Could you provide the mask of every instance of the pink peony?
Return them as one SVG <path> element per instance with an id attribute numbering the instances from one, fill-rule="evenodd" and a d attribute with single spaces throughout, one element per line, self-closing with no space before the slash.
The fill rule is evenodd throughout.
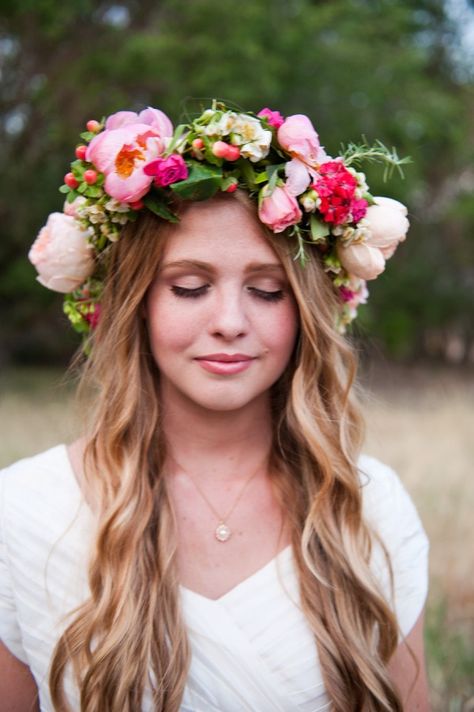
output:
<path id="1" fill-rule="evenodd" d="M 284 119 L 279 111 L 274 111 L 266 107 L 261 110 L 256 116 L 264 118 L 263 117 L 267 119 L 269 125 L 277 129 L 284 123 Z"/>
<path id="2" fill-rule="evenodd" d="M 275 233 L 281 232 L 288 227 L 297 223 L 301 220 L 302 214 L 298 204 L 294 196 L 289 193 L 285 186 L 280 187 L 276 187 L 270 195 L 266 195 L 266 189 L 261 190 L 262 199 L 259 205 L 259 219 Z"/>
<path id="3" fill-rule="evenodd" d="M 38 281 L 44 286 L 54 291 L 68 293 L 79 287 L 94 272 L 94 250 L 87 240 L 88 232 L 71 216 L 56 212 L 49 215 L 46 225 L 40 231 L 28 254 L 29 259 L 38 271 Z"/>
<path id="4" fill-rule="evenodd" d="M 105 126 L 106 130 L 116 129 L 135 124 L 145 124 L 150 126 L 157 131 L 161 137 L 171 137 L 173 133 L 173 127 L 171 122 L 167 116 L 160 110 L 149 107 L 138 114 L 131 111 L 120 111 L 108 117 Z"/>
<path id="5" fill-rule="evenodd" d="M 179 154 L 173 154 L 165 158 L 159 158 L 144 166 L 144 173 L 148 176 L 152 176 L 156 185 L 160 187 L 164 187 L 179 181 L 184 180 L 188 177 L 188 169 L 184 160 Z"/>
<path id="6" fill-rule="evenodd" d="M 286 163 L 285 169 L 288 190 L 293 196 L 301 195 L 306 189 L 312 180 L 318 177 L 316 170 L 319 164 L 327 161 L 328 157 L 319 142 L 319 138 L 309 118 L 304 115 L 294 115 L 287 118 L 278 129 L 277 138 L 282 148 L 292 155 L 292 160 Z"/>
<path id="7" fill-rule="evenodd" d="M 112 197 L 121 202 L 133 202 L 138 200 L 148 192 L 153 178 L 144 173 L 143 168 L 146 164 L 161 156 L 165 147 L 163 139 L 167 137 L 162 135 L 156 128 L 146 124 L 137 123 L 123 125 L 119 128 L 107 129 L 93 138 L 87 149 L 86 160 L 92 162 L 97 169 L 104 173 L 106 177 L 104 187 L 106 192 Z"/>
<path id="8" fill-rule="evenodd" d="M 313 167 L 328 158 L 319 143 L 319 138 L 308 116 L 296 114 L 288 117 L 279 128 L 277 136 L 280 146 L 294 157 Z"/>

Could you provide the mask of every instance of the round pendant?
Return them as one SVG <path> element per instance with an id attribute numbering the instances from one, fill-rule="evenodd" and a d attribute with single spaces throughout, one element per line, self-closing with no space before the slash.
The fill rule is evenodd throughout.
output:
<path id="1" fill-rule="evenodd" d="M 215 535 L 217 540 L 221 542 L 225 542 L 229 539 L 231 535 L 231 531 L 229 527 L 224 523 L 220 523 L 217 527 L 215 531 Z"/>

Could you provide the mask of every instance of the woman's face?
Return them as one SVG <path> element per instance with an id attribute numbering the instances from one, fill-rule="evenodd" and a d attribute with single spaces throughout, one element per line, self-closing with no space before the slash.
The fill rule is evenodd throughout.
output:
<path id="1" fill-rule="evenodd" d="M 297 310 L 283 267 L 266 240 L 257 219 L 234 198 L 193 203 L 184 213 L 178 225 L 170 230 L 158 273 L 147 294 L 146 315 L 152 352 L 159 369 L 162 396 L 167 404 L 176 399 L 212 410 L 229 411 L 239 409 L 262 398 L 267 398 L 269 389 L 278 379 L 287 365 L 292 353 L 298 328 Z"/>

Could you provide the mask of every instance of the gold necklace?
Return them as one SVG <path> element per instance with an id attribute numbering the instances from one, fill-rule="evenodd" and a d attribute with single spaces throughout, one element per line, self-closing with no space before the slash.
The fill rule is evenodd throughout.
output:
<path id="1" fill-rule="evenodd" d="M 180 469 L 186 474 L 191 481 L 198 492 L 204 500 L 217 519 L 218 523 L 214 531 L 215 537 L 219 542 L 224 543 L 229 540 L 232 534 L 232 531 L 227 523 L 226 523 L 233 512 L 244 493 L 250 483 L 260 470 L 267 458 L 266 458 L 251 475 L 246 481 L 232 506 L 225 516 L 221 516 L 217 511 L 191 475 L 179 465 Z"/>

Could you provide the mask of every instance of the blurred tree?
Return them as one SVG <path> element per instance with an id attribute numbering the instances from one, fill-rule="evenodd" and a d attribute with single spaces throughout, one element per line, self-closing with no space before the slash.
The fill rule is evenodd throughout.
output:
<path id="1" fill-rule="evenodd" d="M 0 117 L 2 189 L 0 199 L 0 294 L 4 332 L 0 358 L 55 358 L 70 352 L 74 340 L 60 327 L 60 300 L 35 284 L 34 272 L 25 259 L 27 249 L 48 212 L 62 208 L 57 188 L 66 172 L 75 141 L 85 121 L 124 108 L 140 108 L 148 104 L 161 108 L 178 122 L 197 104 L 183 97 L 221 97 L 255 110 L 267 105 L 289 114 L 297 112 L 310 114 L 329 153 L 338 151 L 340 140 L 378 137 L 414 159 L 403 182 L 393 180 L 388 192 L 409 204 L 412 222 L 410 238 L 390 264 L 385 278 L 374 283 L 372 299 L 362 320 L 366 330 L 395 353 L 408 356 L 444 350 L 449 334 L 460 335 L 465 344 L 472 339 L 472 295 L 474 268 L 472 191 L 474 187 L 472 110 L 474 105 L 472 67 L 458 55 L 460 25 L 443 0 L 302 0 L 242 1 L 237 5 L 230 0 L 123 0 L 119 2 L 40 0 L 3 0 L 0 9 L 0 55 L 2 78 Z M 376 169 L 367 170 L 375 194 L 387 192 Z"/>

